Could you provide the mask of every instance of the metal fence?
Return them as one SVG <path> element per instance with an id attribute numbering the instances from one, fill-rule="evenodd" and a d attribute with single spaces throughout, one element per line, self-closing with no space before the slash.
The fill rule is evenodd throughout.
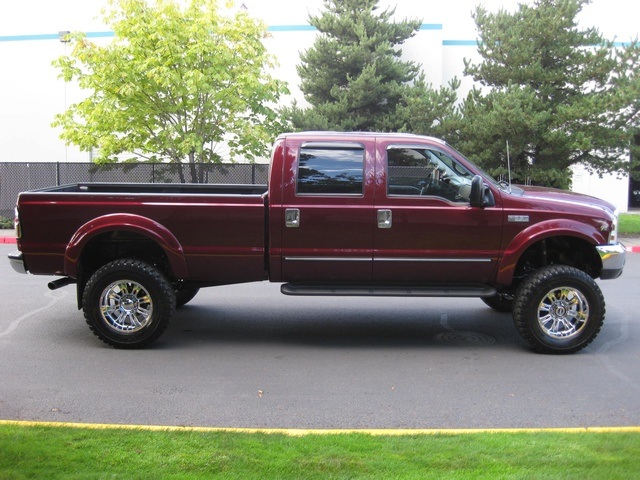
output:
<path id="1" fill-rule="evenodd" d="M 83 182 L 153 183 L 185 183 L 248 184 L 266 184 L 268 176 L 268 164 L 178 164 L 156 163 L 124 163 L 101 165 L 90 163 L 62 163 L 44 162 L 12 163 L 0 163 L 0 216 L 12 218 L 17 196 L 22 191 Z"/>

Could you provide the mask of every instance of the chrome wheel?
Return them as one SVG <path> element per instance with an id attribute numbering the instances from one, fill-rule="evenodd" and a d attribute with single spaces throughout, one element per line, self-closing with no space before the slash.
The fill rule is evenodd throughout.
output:
<path id="1" fill-rule="evenodd" d="M 574 267 L 563 265 L 550 265 L 541 268 L 523 281 L 516 293 L 513 312 L 515 326 L 525 340 L 529 342 L 537 351 L 545 353 L 562 354 L 574 353 L 584 348 L 592 342 L 599 332 L 603 324 L 605 315 L 605 304 L 603 295 L 597 284 L 589 274 Z"/>
<path id="2" fill-rule="evenodd" d="M 547 293 L 539 304 L 538 313 L 538 319 L 541 329 L 548 335 L 554 338 L 563 339 L 568 339 L 578 335 L 586 323 L 589 317 L 589 305 L 585 296 L 578 290 L 568 287 L 561 287 L 552 290 Z"/>
<path id="3" fill-rule="evenodd" d="M 176 307 L 176 297 L 171 284 L 162 272 L 150 265 L 136 259 L 119 259 L 111 262 L 98 269 L 89 279 L 82 294 L 82 306 L 87 323 L 95 335 L 108 345 L 123 349 L 144 348 L 159 338 L 168 326 Z"/>
<path id="4" fill-rule="evenodd" d="M 103 320 L 108 327 L 117 332 L 122 333 L 135 333 L 144 328 L 151 322 L 153 311 L 153 302 L 149 293 L 141 284 L 131 280 L 119 280 L 108 285 L 103 291 L 100 298 L 100 313 Z"/>

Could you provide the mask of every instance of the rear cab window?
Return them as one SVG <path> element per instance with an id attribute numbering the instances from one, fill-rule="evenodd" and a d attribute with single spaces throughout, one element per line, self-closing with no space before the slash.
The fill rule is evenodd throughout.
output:
<path id="1" fill-rule="evenodd" d="M 360 144 L 344 143 L 329 144 L 325 143 L 308 143 L 301 146 L 298 163 L 298 171 L 296 185 L 296 195 L 339 195 L 362 196 L 364 185 L 364 169 L 365 163 L 364 146 Z"/>

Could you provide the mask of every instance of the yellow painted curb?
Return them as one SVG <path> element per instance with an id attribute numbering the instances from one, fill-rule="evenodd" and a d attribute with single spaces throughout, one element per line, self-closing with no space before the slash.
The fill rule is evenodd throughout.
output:
<path id="1" fill-rule="evenodd" d="M 640 433 L 640 426 L 606 427 L 541 428 L 498 428 L 464 429 L 297 429 L 275 428 L 237 428 L 141 425 L 78 423 L 34 421 L 0 420 L 0 426 L 4 425 L 28 427 L 52 427 L 67 428 L 136 430 L 143 431 L 226 433 L 275 434 L 291 436 L 325 435 L 360 434 L 376 436 L 409 436 L 432 435 L 460 435 L 464 434 L 501 433 Z"/>

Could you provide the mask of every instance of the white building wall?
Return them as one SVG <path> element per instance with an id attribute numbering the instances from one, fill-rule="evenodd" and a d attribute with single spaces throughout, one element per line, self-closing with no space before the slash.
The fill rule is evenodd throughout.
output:
<path id="1" fill-rule="evenodd" d="M 601 177 L 596 174 L 591 174 L 587 169 L 580 165 L 572 166 L 573 176 L 572 191 L 589 195 L 604 199 L 615 205 L 621 214 L 628 212 L 629 194 L 629 177 L 624 177 L 614 174 L 605 174 Z"/>
<path id="2" fill-rule="evenodd" d="M 54 115 L 63 111 L 66 106 L 82 98 L 82 92 L 75 86 L 59 80 L 51 62 L 66 52 L 67 46 L 59 41 L 57 32 L 66 30 L 98 33 L 97 41 L 110 41 L 103 34 L 110 29 L 102 22 L 100 12 L 107 4 L 107 0 L 22 0 L 1 2 L 0 11 L 0 162 L 15 161 L 90 161 L 90 154 L 64 144 L 58 137 L 59 131 L 51 127 Z M 463 76 L 464 58 L 479 59 L 475 46 L 476 32 L 471 13 L 479 2 L 493 12 L 501 8 L 512 11 L 524 0 L 452 0 L 445 2 L 410 0 L 380 0 L 381 9 L 396 6 L 396 18 L 417 18 L 422 20 L 424 28 L 403 46 L 404 58 L 422 63 L 428 81 L 435 87 L 446 84 L 455 76 L 463 82 L 459 93 L 462 98 L 473 85 L 473 80 Z M 270 36 L 266 41 L 267 47 L 280 61 L 277 76 L 289 82 L 292 95 L 285 101 L 302 100 L 296 68 L 300 53 L 312 45 L 316 34 L 308 25 L 308 18 L 323 8 L 323 0 L 236 0 L 236 6 L 244 5 L 252 16 L 262 19 L 269 27 Z M 640 2 L 632 0 L 594 0 L 582 10 L 580 21 L 584 27 L 596 26 L 607 38 L 626 43 L 639 35 Z M 610 179 L 602 181 L 583 172 L 574 179 L 574 188 L 608 199 L 626 211 L 627 199 L 621 192 L 628 192 L 627 183 Z"/>

